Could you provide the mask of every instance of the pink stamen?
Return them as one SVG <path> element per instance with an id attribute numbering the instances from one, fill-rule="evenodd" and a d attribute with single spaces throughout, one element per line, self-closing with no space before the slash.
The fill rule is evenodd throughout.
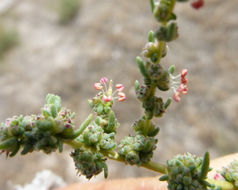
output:
<path id="1" fill-rule="evenodd" d="M 176 92 L 173 97 L 173 99 L 177 102 L 179 102 L 181 100 L 180 93 L 178 92 Z"/>
<path id="2" fill-rule="evenodd" d="M 118 101 L 122 102 L 126 100 L 126 96 L 118 98 Z"/>
<path id="3" fill-rule="evenodd" d="M 119 92 L 118 95 L 120 97 L 125 97 L 126 96 L 125 93 L 121 92 Z"/>
<path id="4" fill-rule="evenodd" d="M 102 77 L 100 80 L 101 85 L 102 84 L 104 84 L 108 83 L 108 79 L 106 77 Z"/>
<path id="5" fill-rule="evenodd" d="M 98 90 L 102 90 L 103 89 L 103 85 L 102 87 L 101 83 L 95 83 L 94 86 L 95 89 Z"/>
<path id="6" fill-rule="evenodd" d="M 124 90 L 124 86 L 122 84 L 118 84 L 116 85 L 117 91 L 119 91 L 120 92 Z"/>
<path id="7" fill-rule="evenodd" d="M 183 78 L 188 74 L 188 70 L 187 69 L 183 69 L 181 72 L 181 77 Z"/>

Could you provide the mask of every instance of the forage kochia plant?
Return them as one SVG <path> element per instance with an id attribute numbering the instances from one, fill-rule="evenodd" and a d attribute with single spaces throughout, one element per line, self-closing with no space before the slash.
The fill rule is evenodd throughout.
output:
<path id="1" fill-rule="evenodd" d="M 99 82 L 94 83 L 94 87 L 97 92 L 96 96 L 89 100 L 88 102 L 93 111 L 79 127 L 76 127 L 74 122 L 75 114 L 66 108 L 62 107 L 60 97 L 49 93 L 46 98 L 46 103 L 41 110 L 41 114 L 26 116 L 16 116 L 7 119 L 0 127 L 0 150 L 8 156 L 13 157 L 20 151 L 21 156 L 36 151 L 42 151 L 47 154 L 57 151 L 62 152 L 64 143 L 72 147 L 71 157 L 73 158 L 77 172 L 89 179 L 104 171 L 105 179 L 108 175 L 108 169 L 106 161 L 110 159 L 128 164 L 146 168 L 156 172 L 164 174 L 159 180 L 168 182 L 168 189 L 173 190 L 204 190 L 208 189 L 225 190 L 233 190 L 238 189 L 238 161 L 232 162 L 229 167 L 217 172 L 214 179 L 207 179 L 207 173 L 213 169 L 209 167 L 210 158 L 207 151 L 202 158 L 188 153 L 176 156 L 165 164 L 152 161 L 153 154 L 158 142 L 157 135 L 161 129 L 151 120 L 155 117 L 162 117 L 165 113 L 172 101 L 179 102 L 182 96 L 188 94 L 188 69 L 183 69 L 177 76 L 175 73 L 175 66 L 173 65 L 166 69 L 163 59 L 167 53 L 168 43 L 174 40 L 178 37 L 178 27 L 176 21 L 176 16 L 174 9 L 177 2 L 184 2 L 189 0 L 150 0 L 151 9 L 155 18 L 159 23 L 158 28 L 154 31 L 150 31 L 148 35 L 148 42 L 143 49 L 141 53 L 142 57 L 137 56 L 136 61 L 143 78 L 142 82 L 135 81 L 135 93 L 144 110 L 144 114 L 132 124 L 134 134 L 126 136 L 119 143 L 115 138 L 119 125 L 113 110 L 113 105 L 115 101 L 124 102 L 126 98 L 123 84 L 113 84 L 113 81 L 103 76 Z M 196 9 L 201 8 L 204 4 L 203 0 L 192 1 L 191 6 Z M 168 91 L 169 96 L 164 100 L 156 91 Z"/>

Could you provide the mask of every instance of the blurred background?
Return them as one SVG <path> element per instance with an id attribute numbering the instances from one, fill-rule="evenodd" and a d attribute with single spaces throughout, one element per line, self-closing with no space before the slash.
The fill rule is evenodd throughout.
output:
<path id="1" fill-rule="evenodd" d="M 61 96 L 64 106 L 77 113 L 77 124 L 80 124 L 90 111 L 87 100 L 95 95 L 93 84 L 103 76 L 110 78 L 125 85 L 128 98 L 126 102 L 118 104 L 114 107 L 118 119 L 121 124 L 118 130 L 118 140 L 128 133 L 132 133 L 131 124 L 143 114 L 142 105 L 134 98 L 134 81 L 141 78 L 135 62 L 135 57 L 140 54 L 143 47 L 147 40 L 147 34 L 149 30 L 157 28 L 157 24 L 153 18 L 148 2 L 144 0 L 129 1 L 125 0 L 26 0 L 1 0 L 0 5 L 0 118 L 2 122 L 8 117 L 21 114 L 25 115 L 39 112 L 45 101 L 46 93 L 54 93 Z M 163 118 L 155 120 L 160 127 L 158 148 L 154 156 L 155 161 L 164 162 L 179 153 L 190 152 L 202 156 L 205 151 L 210 151 L 212 158 L 237 151 L 238 125 L 238 53 L 238 1 L 210 0 L 205 2 L 205 7 L 198 11 L 192 9 L 189 3 L 179 4 L 176 9 L 178 19 L 180 38 L 169 44 L 169 51 L 166 58 L 162 61 L 165 68 L 175 63 L 178 73 L 184 68 L 189 68 L 189 92 L 180 103 L 173 103 Z M 62 154 L 56 153 L 46 156 L 42 152 L 6 159 L 4 155 L 0 155 L 0 190 L 12 189 L 7 184 L 22 184 L 29 183 L 37 172 L 47 169 L 62 177 L 66 183 L 85 181 L 84 177 L 78 177 L 74 169 L 74 164 L 69 155 L 70 149 L 66 147 Z M 144 176 L 152 176 L 156 174 L 136 167 L 131 167 L 109 160 L 109 179 Z M 100 175 L 92 181 L 102 180 L 104 176 Z M 172 95 L 171 91 L 164 95 Z"/>

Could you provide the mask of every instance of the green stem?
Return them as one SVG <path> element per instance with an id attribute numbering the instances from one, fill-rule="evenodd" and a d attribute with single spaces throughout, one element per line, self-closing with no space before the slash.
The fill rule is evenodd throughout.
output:
<path id="1" fill-rule="evenodd" d="M 166 172 L 167 167 L 165 165 L 151 161 L 145 164 L 142 164 L 141 167 L 157 172 L 163 174 L 167 173 Z M 119 156 L 117 157 L 108 157 L 109 159 L 120 162 L 125 163 L 124 159 Z"/>
<path id="2" fill-rule="evenodd" d="M 142 164 L 141 167 L 157 172 L 163 174 L 167 173 L 166 172 L 167 167 L 165 165 L 151 161 L 145 164 Z M 121 157 L 120 157 L 116 151 L 101 151 L 102 154 L 104 154 L 104 156 L 112 160 L 117 161 L 123 163 L 125 163 L 125 160 Z M 64 143 L 68 144 L 70 146 L 75 149 L 84 147 L 86 146 L 82 143 L 76 140 L 65 140 Z M 86 147 L 93 150 L 91 151 L 96 151 L 96 150 L 90 147 Z"/>
<path id="3" fill-rule="evenodd" d="M 143 164 L 140 166 L 150 170 L 163 174 L 166 174 L 167 167 L 165 165 L 155 162 L 151 161 L 146 164 Z"/>
<path id="4" fill-rule="evenodd" d="M 218 187 L 221 187 L 222 190 L 237 190 L 237 188 L 231 183 L 227 181 L 220 180 L 216 180 L 208 179 L 205 181 L 209 182 L 209 183 L 214 185 Z"/>
<path id="5" fill-rule="evenodd" d="M 149 130 L 150 122 L 151 120 L 146 118 L 146 125 L 145 123 L 146 126 L 144 128 L 144 134 L 147 135 Z"/>
<path id="6" fill-rule="evenodd" d="M 164 41 L 159 41 L 158 55 L 158 60 L 157 58 L 156 64 L 159 64 L 163 54 L 163 51 L 166 45 L 166 42 Z"/>

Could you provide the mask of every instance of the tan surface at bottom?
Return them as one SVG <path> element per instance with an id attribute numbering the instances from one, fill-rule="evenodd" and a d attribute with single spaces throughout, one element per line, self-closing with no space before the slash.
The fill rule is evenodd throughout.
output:
<path id="1" fill-rule="evenodd" d="M 61 190 L 167 190 L 167 183 L 165 182 L 160 182 L 158 181 L 158 177 L 153 177 L 155 178 L 131 178 L 120 180 L 121 179 L 115 180 L 106 180 L 101 182 L 93 183 L 79 183 L 70 185 L 64 188 L 58 189 Z M 234 154 L 215 159 L 211 162 L 211 166 L 214 170 L 209 173 L 209 177 L 212 177 L 216 171 L 227 165 L 232 161 L 235 159 L 238 159 L 238 153 L 237 153 L 235 154 Z"/>

